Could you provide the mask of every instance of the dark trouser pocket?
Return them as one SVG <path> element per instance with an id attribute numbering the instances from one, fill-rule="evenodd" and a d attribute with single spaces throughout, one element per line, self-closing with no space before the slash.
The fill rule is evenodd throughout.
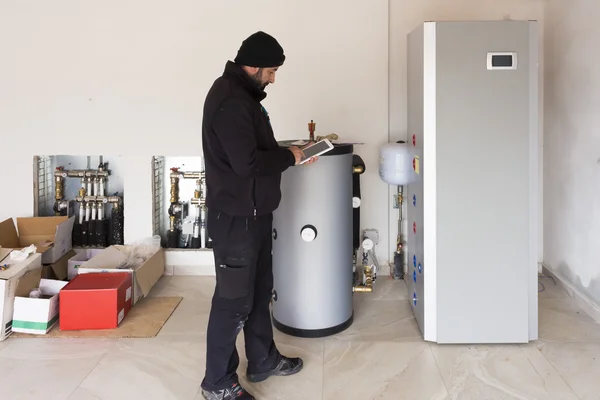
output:
<path id="1" fill-rule="evenodd" d="M 232 300 L 244 297 L 250 295 L 251 269 L 251 264 L 249 259 L 245 257 L 224 257 L 218 260 L 216 267 L 217 288 L 219 297 Z"/>

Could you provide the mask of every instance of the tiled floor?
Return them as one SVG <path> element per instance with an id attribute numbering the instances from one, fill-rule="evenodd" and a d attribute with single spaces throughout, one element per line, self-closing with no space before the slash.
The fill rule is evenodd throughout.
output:
<path id="1" fill-rule="evenodd" d="M 600 399 L 600 325 L 578 308 L 563 289 L 544 279 L 545 291 L 540 294 L 540 340 L 532 344 L 516 346 L 440 346 L 423 342 L 407 302 L 405 283 L 380 277 L 376 292 L 357 296 L 355 307 L 356 321 L 346 332 L 326 339 L 298 339 L 276 332 L 277 343 L 283 353 L 304 358 L 306 367 L 299 375 L 282 378 L 272 378 L 259 385 L 247 385 L 258 399 L 347 400 L 388 399 L 426 400 L 573 399 L 589 400 Z M 154 296 L 183 295 L 184 299 L 158 336 L 152 339 L 86 340 L 62 339 L 11 339 L 0 343 L 0 398 L 10 400 L 89 400 L 93 399 L 162 400 L 201 400 L 197 390 L 204 374 L 205 334 L 214 279 L 210 277 L 184 276 L 164 277 L 153 291 Z M 240 337 L 240 356 L 244 358 L 243 343 Z M 240 370 L 242 376 L 246 366 L 242 363 Z"/>

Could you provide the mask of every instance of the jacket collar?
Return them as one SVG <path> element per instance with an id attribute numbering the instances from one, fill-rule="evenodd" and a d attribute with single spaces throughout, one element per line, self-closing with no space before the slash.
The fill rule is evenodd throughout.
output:
<path id="1" fill-rule="evenodd" d="M 265 99 L 267 95 L 265 91 L 260 88 L 240 66 L 229 60 L 226 64 L 223 76 L 230 78 L 234 80 L 239 84 L 258 102 L 259 102 Z"/>

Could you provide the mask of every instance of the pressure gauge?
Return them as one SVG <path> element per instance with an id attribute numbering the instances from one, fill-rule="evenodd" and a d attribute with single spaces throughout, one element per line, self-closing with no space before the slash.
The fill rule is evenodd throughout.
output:
<path id="1" fill-rule="evenodd" d="M 354 208 L 359 208 L 361 204 L 361 199 L 358 197 L 353 197 L 352 201 L 353 207 Z"/>
<path id="2" fill-rule="evenodd" d="M 365 251 L 369 251 L 373 249 L 374 245 L 373 241 L 372 240 L 367 238 L 368 239 L 364 239 L 362 243 L 362 246 Z"/>
<path id="3" fill-rule="evenodd" d="M 301 230 L 301 238 L 306 242 L 311 242 L 316 238 L 317 234 L 316 228 L 314 226 L 310 225 L 305 225 Z"/>

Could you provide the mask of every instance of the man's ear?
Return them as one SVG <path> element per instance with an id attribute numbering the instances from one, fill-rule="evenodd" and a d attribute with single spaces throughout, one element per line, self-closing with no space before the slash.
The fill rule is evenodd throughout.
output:
<path id="1" fill-rule="evenodd" d="M 259 70 L 259 68 L 255 67 L 243 66 L 242 68 L 250 75 L 255 75 Z"/>

